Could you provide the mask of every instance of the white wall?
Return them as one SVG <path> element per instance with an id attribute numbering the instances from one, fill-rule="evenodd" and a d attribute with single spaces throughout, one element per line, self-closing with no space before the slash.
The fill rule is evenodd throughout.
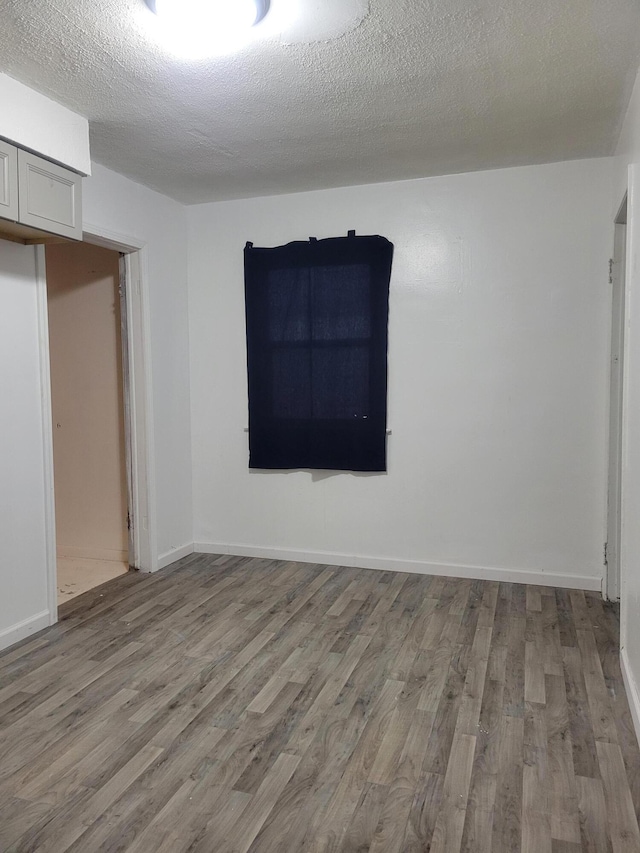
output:
<path id="1" fill-rule="evenodd" d="M 27 148 L 83 174 L 90 174 L 91 170 L 89 143 L 89 120 L 0 72 L 0 136 L 22 147 Z"/>
<path id="2" fill-rule="evenodd" d="M 157 540 L 153 544 L 160 564 L 170 562 L 177 551 L 192 546 L 192 510 L 187 286 L 186 281 L 186 218 L 183 206 L 96 165 L 93 176 L 84 180 L 86 232 L 126 243 L 130 239 L 143 246 L 143 270 L 148 285 L 153 383 L 153 399 L 155 508 Z M 40 384 L 42 380 L 38 339 L 38 313 L 34 248 L 0 241 L 0 292 L 3 301 L 0 316 L 0 394 L 3 401 L 2 436 L 0 448 L 0 648 L 50 623 L 51 614 L 47 608 L 47 531 L 45 523 L 46 468 L 43 449 L 43 420 Z M 46 306 L 40 316 L 46 318 Z"/>
<path id="3" fill-rule="evenodd" d="M 191 430 L 190 425 L 186 212 L 182 205 L 94 163 L 92 176 L 83 181 L 84 231 L 127 243 L 133 239 L 144 245 L 144 270 L 148 284 L 153 384 L 153 424 L 155 455 L 155 486 L 157 553 L 163 565 L 192 544 Z"/>
<path id="4" fill-rule="evenodd" d="M 195 540 L 197 548 L 364 565 L 601 588 L 605 534 L 609 305 L 606 272 L 610 249 L 610 160 L 596 160 L 514 169 L 197 206 L 189 209 L 189 284 Z M 345 234 L 354 227 L 358 234 L 382 234 L 395 243 L 390 315 L 388 475 L 377 476 L 296 472 L 248 472 L 247 406 L 242 249 L 247 240 L 267 247 L 298 239 Z"/>
<path id="5" fill-rule="evenodd" d="M 640 683 L 640 77 L 639 73 L 624 123 L 616 156 L 610 219 L 611 224 L 626 191 L 629 190 L 627 237 L 627 280 L 623 439 L 622 503 L 621 570 L 621 631 L 622 665 L 637 732 L 640 739 L 640 695 L 637 688 Z"/>
<path id="6" fill-rule="evenodd" d="M 0 649 L 49 624 L 50 617 L 47 594 L 43 420 L 39 350 L 39 319 L 34 248 L 0 241 L 0 295 L 2 302 L 0 313 L 0 397 L 2 404 L 0 461 Z"/>

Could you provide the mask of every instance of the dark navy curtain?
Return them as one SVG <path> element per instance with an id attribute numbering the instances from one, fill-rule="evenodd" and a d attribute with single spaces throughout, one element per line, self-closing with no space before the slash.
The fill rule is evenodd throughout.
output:
<path id="1" fill-rule="evenodd" d="M 249 243 L 245 250 L 245 289 L 248 367 L 250 467 L 266 469 L 323 469 L 365 471 L 386 471 L 386 430 L 388 303 L 393 245 L 380 236 L 349 237 L 297 242 L 275 248 L 255 248 Z"/>

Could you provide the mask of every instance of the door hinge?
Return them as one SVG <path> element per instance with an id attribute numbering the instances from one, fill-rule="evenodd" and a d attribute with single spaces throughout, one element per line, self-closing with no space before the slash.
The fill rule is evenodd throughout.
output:
<path id="1" fill-rule="evenodd" d="M 129 532 L 131 529 L 131 518 L 130 513 L 127 513 L 127 528 Z"/>
<path id="2" fill-rule="evenodd" d="M 608 542 L 604 542 L 604 565 L 608 567 Z"/>
<path id="3" fill-rule="evenodd" d="M 613 273 L 614 261 L 613 259 L 609 259 L 609 284 L 613 284 Z"/>

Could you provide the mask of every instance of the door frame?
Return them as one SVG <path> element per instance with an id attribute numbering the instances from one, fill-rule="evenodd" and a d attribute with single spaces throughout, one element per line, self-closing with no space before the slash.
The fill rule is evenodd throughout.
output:
<path id="1" fill-rule="evenodd" d="M 158 566 L 156 526 L 156 500 L 154 466 L 154 450 L 148 266 L 146 244 L 136 238 L 107 231 L 86 223 L 82 241 L 118 252 L 121 256 L 121 307 L 125 309 L 123 351 L 126 367 L 124 372 L 125 428 L 127 439 L 128 509 L 130 516 L 129 545 L 129 565 L 140 572 L 155 572 Z M 39 331 L 43 433 L 47 577 L 47 590 L 51 624 L 57 622 L 57 578 L 52 413 L 45 246 L 35 246 Z"/>
<path id="2" fill-rule="evenodd" d="M 603 590 L 604 598 L 613 601 L 619 601 L 621 572 L 620 554 L 622 531 L 622 470 L 623 414 L 625 359 L 625 337 L 627 262 L 627 222 L 628 194 L 626 191 L 614 221 L 614 250 L 610 265 L 610 283 L 612 287 L 610 373 L 608 474 L 607 507 L 607 534 L 605 560 L 606 575 Z"/>

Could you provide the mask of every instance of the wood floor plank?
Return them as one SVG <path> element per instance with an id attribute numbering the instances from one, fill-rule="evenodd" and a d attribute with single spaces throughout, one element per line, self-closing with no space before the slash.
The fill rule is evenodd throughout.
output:
<path id="1" fill-rule="evenodd" d="M 496 853 L 508 853 L 519 848 L 521 841 L 523 761 L 524 718 L 503 714 L 500 723 L 499 739 L 500 743 L 496 793 L 494 810 L 493 843 L 492 850 Z"/>
<path id="2" fill-rule="evenodd" d="M 524 694 L 525 701 L 545 704 L 545 673 L 543 653 L 541 643 L 533 641 L 525 643 Z"/>
<path id="3" fill-rule="evenodd" d="M 542 595 L 542 617 L 540 621 L 540 629 L 542 640 L 544 673 L 551 675 L 563 676 L 562 655 L 562 645 L 557 604 L 557 600 L 553 590 L 549 590 L 549 594 Z"/>
<path id="4" fill-rule="evenodd" d="M 330 853 L 640 853 L 640 755 L 618 662 L 619 622 L 616 610 L 596 593 L 230 556 L 195 554 L 152 576 L 129 573 L 62 606 L 60 623 L 0 654 L 0 851 L 8 853 Z"/>
<path id="5" fill-rule="evenodd" d="M 626 774 L 622 754 L 618 744 L 596 741 L 596 746 L 602 778 L 611 842 L 614 853 L 638 853 L 640 849 L 640 833 L 634 806 L 629 789 L 625 784 L 626 780 Z"/>
<path id="6" fill-rule="evenodd" d="M 384 739 L 384 734 L 397 706 L 398 700 L 404 686 L 402 682 L 387 680 L 367 720 L 345 771 L 338 782 L 322 816 L 322 823 L 315 834 L 308 836 L 304 849 L 314 853 L 326 853 L 339 850 L 344 836 L 368 782 L 368 777 Z"/>
<path id="7" fill-rule="evenodd" d="M 388 795 L 388 787 L 372 783 L 365 787 L 359 803 L 354 813 L 341 846 L 344 850 L 370 850 L 384 803 Z"/>
<path id="8" fill-rule="evenodd" d="M 407 824 L 403 841 L 402 853 L 422 853 L 430 847 L 441 806 L 444 786 L 444 776 L 437 773 L 427 773 L 421 778 L 421 782 L 415 793 Z"/>
<path id="9" fill-rule="evenodd" d="M 434 726 L 431 732 L 423 766 L 424 771 L 441 774 L 444 778 L 447 769 L 465 682 L 468 658 L 471 650 L 468 646 L 455 647 L 450 657 L 446 679 L 435 714 Z M 418 709 L 422 710 L 419 702 Z"/>
<path id="10" fill-rule="evenodd" d="M 135 754 L 129 763 L 110 779 L 105 785 L 86 801 L 81 812 L 73 815 L 71 819 L 65 822 L 65 826 L 61 833 L 55 836 L 51 836 L 38 847 L 39 853 L 57 853 L 63 853 L 71 847 L 83 834 L 106 810 L 112 806 L 141 774 L 163 754 L 163 750 L 148 745 Z"/>
<path id="11" fill-rule="evenodd" d="M 476 631 L 470 656 L 456 728 L 457 732 L 469 734 L 475 737 L 478 733 L 479 721 L 483 698 L 492 636 L 492 628 L 479 625 Z"/>
<path id="12" fill-rule="evenodd" d="M 289 749 L 296 751 L 297 755 L 302 755 L 313 739 L 323 717 L 330 707 L 334 704 L 346 682 L 353 672 L 366 648 L 371 640 L 369 636 L 362 635 L 355 638 L 353 643 L 341 662 L 331 674 L 302 722 Z"/>
<path id="13" fill-rule="evenodd" d="M 226 842 L 234 827 L 238 826 L 244 813 L 252 799 L 250 795 L 232 790 L 220 794 L 216 799 L 215 806 L 206 824 L 187 849 L 192 853 L 210 853 L 219 849 L 219 845 Z M 171 848 L 165 853 L 173 853 L 173 849 Z"/>
<path id="14" fill-rule="evenodd" d="M 577 634 L 587 695 L 590 709 L 591 722 L 595 739 L 614 743 L 618 743 L 618 734 L 609 695 L 605 681 L 600 660 L 592 631 L 577 630 Z"/>
<path id="15" fill-rule="evenodd" d="M 466 818 L 461 847 L 462 853 L 491 853 L 493 846 L 492 838 L 494 819 L 494 811 L 497 787 L 497 776 L 489 774 L 476 774 L 474 780 L 475 761 L 466 812 Z M 478 739 L 476 737 L 476 753 Z"/>
<path id="16" fill-rule="evenodd" d="M 476 743 L 476 738 L 467 734 L 455 733 L 453 740 L 448 767 L 444 782 L 443 796 L 431 843 L 431 853 L 459 853 L 461 847 L 470 781 Z"/>
<path id="17" fill-rule="evenodd" d="M 548 757 L 551 800 L 551 827 L 553 839 L 573 843 L 580 843 L 579 819 L 572 746 L 569 725 L 569 713 L 564 680 L 556 676 L 546 676 L 547 702 L 545 712 L 548 742 Z"/>
<path id="18" fill-rule="evenodd" d="M 612 846 L 607 827 L 607 814 L 603 786 L 600 779 L 577 776 L 576 781 L 578 796 L 582 850 L 586 853 L 612 853 Z"/>
<path id="19" fill-rule="evenodd" d="M 250 802 L 243 814 L 243 823 L 237 824 L 230 836 L 231 844 L 229 848 L 229 853 L 246 853 L 281 794 L 294 773 L 300 761 L 300 757 L 285 753 L 281 753 L 275 764 Z"/>
<path id="20" fill-rule="evenodd" d="M 15 798 L 11 798 L 3 801 L 0 807 L 0 850 L 10 850 L 24 836 L 26 827 L 30 828 L 38 823 L 52 811 L 49 803 L 28 803 L 23 800 Z"/>
<path id="21" fill-rule="evenodd" d="M 522 615 L 515 613 L 512 605 L 512 610 L 508 625 L 506 642 L 507 650 L 505 672 L 504 713 L 509 716 L 524 717 L 525 687 L 525 640 L 526 618 Z M 515 588 L 512 592 L 515 598 Z"/>
<path id="22" fill-rule="evenodd" d="M 420 787 L 422 767 L 436 716 L 416 709 L 413 713 L 411 723 L 395 773 L 391 779 L 388 792 L 371 845 L 371 853 L 390 853 L 401 850 L 406 826 L 413 803 L 416 790 Z"/>
<path id="23" fill-rule="evenodd" d="M 539 704 L 527 703 L 524 722 L 523 806 L 522 811 L 522 853 L 552 853 L 550 785 L 546 720 L 544 710 Z"/>
<path id="24" fill-rule="evenodd" d="M 569 712 L 568 718 L 573 750 L 573 763 L 575 775 L 590 778 L 599 778 L 600 774 L 595 743 L 595 735 L 591 718 L 591 709 L 586 688 L 581 655 L 578 648 L 568 647 L 563 649 L 564 675 L 567 701 Z"/>
<path id="25" fill-rule="evenodd" d="M 523 798 L 522 821 L 522 853 L 552 853 L 552 843 L 549 809 L 540 808 L 541 793 L 544 789 L 544 781 L 540 774 L 540 767 L 536 765 L 524 765 L 523 772 Z"/>

